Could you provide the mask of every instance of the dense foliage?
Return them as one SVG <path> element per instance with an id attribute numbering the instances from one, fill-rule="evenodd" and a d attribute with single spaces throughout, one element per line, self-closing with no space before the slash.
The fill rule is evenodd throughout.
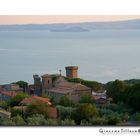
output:
<path id="1" fill-rule="evenodd" d="M 64 106 L 73 106 L 74 104 L 74 102 L 70 99 L 68 98 L 70 97 L 65 96 L 61 97 L 61 98 L 58 104 Z"/>
<path id="2" fill-rule="evenodd" d="M 17 95 L 12 98 L 10 104 L 11 106 L 15 106 L 19 105 L 20 102 L 25 98 L 29 97 L 29 95 L 25 93 L 18 93 Z"/>
<path id="3" fill-rule="evenodd" d="M 92 95 L 88 94 L 84 94 L 81 98 L 79 102 L 80 103 L 88 103 L 95 104 L 95 101 Z"/>
<path id="4" fill-rule="evenodd" d="M 23 88 L 23 90 L 25 93 L 28 87 L 28 83 L 24 81 L 18 81 L 13 83 L 14 84 L 20 85 L 18 86 L 21 88 Z"/>
<path id="5" fill-rule="evenodd" d="M 48 104 L 37 102 L 35 102 L 27 106 L 26 113 L 25 111 L 26 116 L 31 116 L 37 114 L 42 114 L 45 118 L 49 118 L 49 113 Z"/>

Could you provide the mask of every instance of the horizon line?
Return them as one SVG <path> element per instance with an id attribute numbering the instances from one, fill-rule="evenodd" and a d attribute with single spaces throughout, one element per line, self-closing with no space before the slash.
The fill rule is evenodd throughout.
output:
<path id="1" fill-rule="evenodd" d="M 130 19 L 120 20 L 106 21 L 88 21 L 74 22 L 63 22 L 49 23 L 19 23 L 5 24 L 0 24 L 0 26 L 10 26 L 11 25 L 15 26 L 18 25 L 16 26 L 21 25 L 48 25 L 63 24 L 77 24 L 92 23 L 110 23 L 123 22 L 127 22 L 131 21 L 140 20 L 140 18 L 133 18 L 135 19 Z"/>

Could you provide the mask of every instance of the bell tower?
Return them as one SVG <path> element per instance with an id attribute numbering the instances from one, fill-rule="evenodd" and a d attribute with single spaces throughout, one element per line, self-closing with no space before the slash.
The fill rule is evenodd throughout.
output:
<path id="1" fill-rule="evenodd" d="M 78 66 L 67 66 L 66 68 L 65 66 L 66 72 L 66 77 L 71 78 L 78 78 Z"/>
<path id="2" fill-rule="evenodd" d="M 42 89 L 44 93 L 45 93 L 47 89 L 52 88 L 52 76 L 47 74 L 46 74 L 42 76 Z"/>

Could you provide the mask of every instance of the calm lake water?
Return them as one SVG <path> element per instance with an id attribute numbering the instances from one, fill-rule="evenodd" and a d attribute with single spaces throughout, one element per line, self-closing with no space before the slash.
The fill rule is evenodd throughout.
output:
<path id="1" fill-rule="evenodd" d="M 65 76 L 65 66 L 70 65 L 79 65 L 79 77 L 90 80 L 95 80 L 101 82 L 107 82 L 111 80 L 119 79 L 123 79 L 140 78 L 140 30 L 96 30 L 89 32 L 60 32 L 38 31 L 34 31 L 4 32 L 0 31 L 0 84 L 8 83 L 20 80 L 23 80 L 32 83 L 33 81 L 32 75 L 37 74 L 41 75 L 47 73 L 58 73 L 58 69 L 62 69 L 62 72 Z"/>

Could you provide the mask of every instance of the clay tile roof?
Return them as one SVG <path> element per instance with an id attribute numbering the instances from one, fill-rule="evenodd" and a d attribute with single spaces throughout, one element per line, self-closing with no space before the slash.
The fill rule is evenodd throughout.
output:
<path id="1" fill-rule="evenodd" d="M 13 97 L 17 95 L 17 93 L 13 91 L 2 91 L 0 94 L 2 94 L 8 96 Z"/>
<path id="2" fill-rule="evenodd" d="M 41 102 L 46 103 L 49 105 L 53 104 L 51 103 L 49 98 L 45 98 L 36 96 L 31 96 L 31 97 L 23 99 L 20 103 L 21 104 L 30 104 L 37 101 Z"/>

